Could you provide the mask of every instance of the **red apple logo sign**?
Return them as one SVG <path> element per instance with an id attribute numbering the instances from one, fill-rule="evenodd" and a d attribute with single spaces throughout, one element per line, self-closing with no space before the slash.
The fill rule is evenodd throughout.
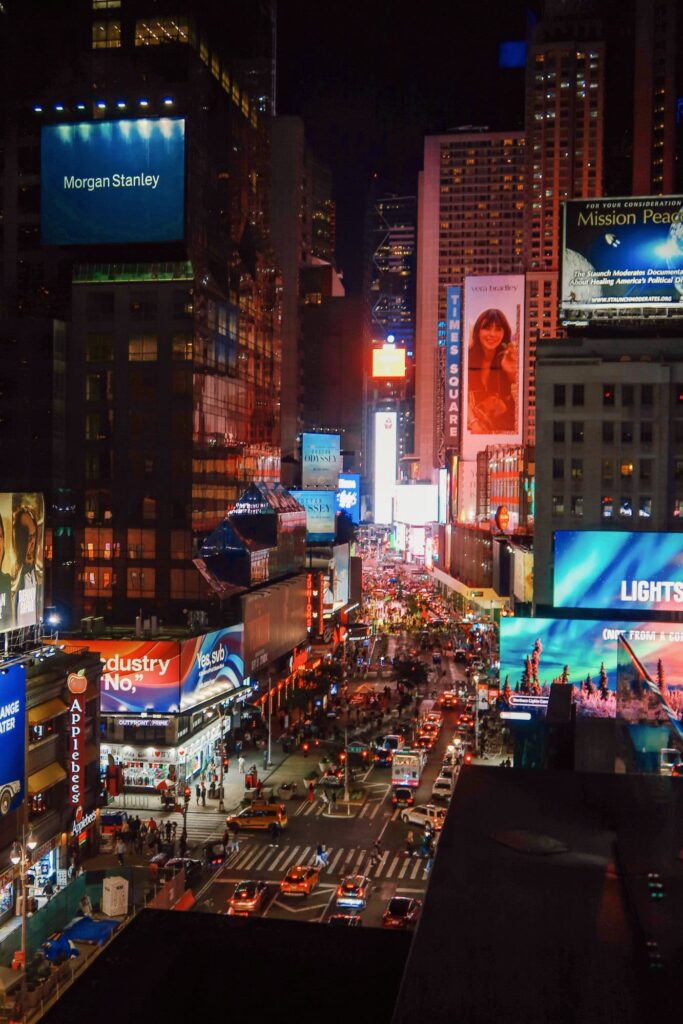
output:
<path id="1" fill-rule="evenodd" d="M 69 691 L 74 694 L 81 694 L 85 692 L 87 688 L 87 678 L 85 675 L 85 670 L 81 669 L 78 673 L 70 673 L 67 678 L 67 686 Z"/>

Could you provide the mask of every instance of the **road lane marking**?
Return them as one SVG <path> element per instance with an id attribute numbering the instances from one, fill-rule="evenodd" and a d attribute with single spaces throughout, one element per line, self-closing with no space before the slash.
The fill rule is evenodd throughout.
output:
<path id="1" fill-rule="evenodd" d="M 281 865 L 281 870 L 284 871 L 287 869 L 290 863 L 295 860 L 299 850 L 302 847 L 296 846 L 286 858 Z"/>
<path id="2" fill-rule="evenodd" d="M 421 869 L 424 870 L 424 865 L 422 861 L 418 860 L 411 874 L 411 879 L 414 880 L 416 879 L 418 873 Z"/>
<path id="3" fill-rule="evenodd" d="M 344 869 L 346 869 L 346 867 L 352 859 L 356 851 L 356 848 L 351 848 L 344 862 Z"/>
<path id="4" fill-rule="evenodd" d="M 369 808 L 369 807 L 368 803 L 365 803 L 362 808 L 358 816 L 358 818 L 360 818 L 364 817 L 367 812 Z"/>
<path id="5" fill-rule="evenodd" d="M 243 860 L 240 866 L 242 868 L 250 868 L 254 862 L 258 859 L 263 850 L 263 847 L 256 847 L 255 849 L 251 849 Z"/>
<path id="6" fill-rule="evenodd" d="M 393 861 L 385 877 L 388 878 L 387 879 L 391 877 L 400 859 L 398 855 L 395 856 Z"/>
<path id="7" fill-rule="evenodd" d="M 371 820 L 374 819 L 380 809 L 381 806 L 381 802 L 378 802 L 373 809 L 369 817 Z"/>
<path id="8" fill-rule="evenodd" d="M 332 861 L 326 870 L 327 870 L 327 873 L 332 873 L 334 870 L 338 861 L 342 855 L 345 849 L 340 848 Z"/>
<path id="9" fill-rule="evenodd" d="M 412 862 L 412 860 L 410 857 L 406 857 L 402 868 L 398 876 L 401 880 L 404 876 L 408 868 Z"/>
<path id="10" fill-rule="evenodd" d="M 286 847 L 280 851 L 275 858 L 270 866 L 270 870 L 274 870 L 276 867 L 280 859 L 285 856 L 289 849 L 290 848 Z"/>

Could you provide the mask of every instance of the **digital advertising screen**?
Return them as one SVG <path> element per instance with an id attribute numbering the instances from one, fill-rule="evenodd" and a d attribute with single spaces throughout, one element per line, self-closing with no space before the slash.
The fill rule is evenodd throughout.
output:
<path id="1" fill-rule="evenodd" d="M 464 381 L 462 453 L 465 458 L 473 458 L 488 445 L 499 443 L 522 443 L 522 392 L 524 361 L 524 306 L 525 280 L 523 275 L 466 276 L 464 289 L 463 374 Z"/>
<path id="2" fill-rule="evenodd" d="M 437 484 L 400 484 L 395 487 L 394 495 L 394 522 L 403 522 L 409 525 L 423 526 L 427 523 L 436 522 L 438 517 L 439 503 L 439 489 Z"/>
<path id="3" fill-rule="evenodd" d="M 333 556 L 334 580 L 333 592 L 335 608 L 340 607 L 347 604 L 349 600 L 349 544 L 335 545 Z"/>
<path id="4" fill-rule="evenodd" d="M 374 477 L 374 522 L 380 524 L 392 524 L 392 500 L 397 474 L 397 415 L 395 411 L 375 412 L 374 421 L 375 428 Z"/>
<path id="5" fill-rule="evenodd" d="M 303 433 L 302 440 L 302 486 L 304 490 L 324 489 L 337 491 L 339 476 L 343 469 L 343 464 L 340 446 L 340 434 L 331 434 Z"/>
<path id="6" fill-rule="evenodd" d="M 599 609 L 618 612 L 622 610 L 679 611 L 683 609 L 683 533 L 609 531 L 555 531 L 554 558 L 554 605 L 559 608 Z"/>
<path id="7" fill-rule="evenodd" d="M 354 524 L 358 525 L 360 521 L 360 474 L 340 474 L 338 483 L 337 500 L 337 511 L 346 513 Z"/>
<path id="8" fill-rule="evenodd" d="M 461 363 L 462 359 L 461 342 L 461 313 L 462 291 L 461 286 L 447 286 L 446 359 L 446 383 L 444 439 L 446 448 L 457 448 L 460 440 L 461 383 Z"/>
<path id="9" fill-rule="evenodd" d="M 336 529 L 336 515 L 337 495 L 336 491 L 310 490 L 289 490 L 290 495 L 306 510 L 306 540 L 311 543 L 326 543 L 334 540 Z"/>
<path id="10" fill-rule="evenodd" d="M 244 665 L 246 674 L 251 675 L 305 642 L 307 635 L 307 580 L 310 574 L 291 578 L 241 596 L 242 614 L 244 629 Z M 311 577 L 310 595 L 312 623 L 313 582 Z"/>
<path id="11" fill-rule="evenodd" d="M 18 628 L 34 626 L 41 621 L 43 614 L 44 577 L 43 553 L 44 545 L 44 504 L 43 495 L 38 493 L 6 492 L 0 494 L 0 633 Z"/>
<path id="12" fill-rule="evenodd" d="M 406 349 L 388 344 L 372 350 L 372 378 L 404 379 L 406 375 Z"/>
<path id="13" fill-rule="evenodd" d="M 180 646 L 180 711 L 184 712 L 209 700 L 227 696 L 243 687 L 245 683 L 243 653 L 244 626 L 240 624 L 183 641 Z"/>
<path id="14" fill-rule="evenodd" d="M 574 312 L 584 315 L 603 311 L 621 311 L 627 314 L 629 307 L 661 307 L 683 309 L 683 196 L 647 196 L 567 201 L 564 205 L 560 306 L 562 315 L 570 317 Z"/>
<path id="15" fill-rule="evenodd" d="M 165 640 L 153 641 L 133 639 L 125 640 L 92 639 L 87 641 L 69 641 L 69 647 L 86 647 L 96 651 L 100 654 L 103 665 L 100 687 L 100 709 L 103 714 L 122 713 L 128 714 L 161 713 L 179 713 L 179 680 L 180 646 L 178 642 Z"/>
<path id="16" fill-rule="evenodd" d="M 41 242 L 50 245 L 84 245 L 175 241 L 184 238 L 185 147 L 185 122 L 183 118 L 170 117 L 47 125 L 41 128 Z"/>
<path id="17" fill-rule="evenodd" d="M 24 778 L 25 768 L 25 749 L 26 681 L 25 668 L 16 663 L 6 667 L 0 675 L 0 821 L 11 811 L 15 810 L 23 803 L 25 792 Z"/>
<path id="18" fill-rule="evenodd" d="M 683 630 L 659 623 L 647 629 L 626 630 L 618 637 L 617 664 L 617 714 L 619 719 L 631 725 L 652 723 L 669 727 L 679 743 L 683 740 Z"/>

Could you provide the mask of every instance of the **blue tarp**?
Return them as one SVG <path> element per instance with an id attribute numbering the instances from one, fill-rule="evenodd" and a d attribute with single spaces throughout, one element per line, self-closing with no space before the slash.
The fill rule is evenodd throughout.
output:
<path id="1" fill-rule="evenodd" d="M 80 951 L 70 942 L 66 935 L 62 935 L 53 940 L 48 940 L 43 947 L 43 951 L 46 957 L 49 961 L 53 961 L 62 958 L 68 959 L 80 955 Z"/>
<path id="2" fill-rule="evenodd" d="M 120 923 L 114 920 L 94 920 L 88 917 L 84 917 L 71 924 L 63 933 L 64 937 L 73 941 L 94 942 L 99 945 L 103 945 Z"/>

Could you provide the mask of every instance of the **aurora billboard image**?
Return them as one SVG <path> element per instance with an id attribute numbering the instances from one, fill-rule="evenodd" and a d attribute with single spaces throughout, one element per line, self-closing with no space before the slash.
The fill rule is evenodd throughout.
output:
<path id="1" fill-rule="evenodd" d="M 599 609 L 603 611 L 683 611 L 683 534 L 658 532 L 594 531 L 555 531 L 554 564 L 554 606 L 560 608 Z"/>
<path id="2" fill-rule="evenodd" d="M 44 126 L 41 131 L 41 234 L 43 243 L 50 245 L 77 245 L 111 243 L 162 242 L 180 240 L 184 235 L 185 124 L 184 118 L 143 118 L 134 120 L 87 122 Z"/>
<path id="3" fill-rule="evenodd" d="M 564 203 L 564 220 L 560 304 L 563 315 L 581 312 L 588 314 L 597 310 L 627 311 L 629 307 L 678 307 L 683 314 L 683 196 L 657 196 L 575 200 Z"/>
<path id="4" fill-rule="evenodd" d="M 502 692 L 508 691 L 508 702 L 514 707 L 515 694 L 549 695 L 551 683 L 562 682 L 573 685 L 577 714 L 601 717 L 617 717 L 633 722 L 651 719 L 682 722 L 683 716 L 683 625 L 645 622 L 624 624 L 616 622 L 533 618 L 502 618 L 500 625 L 500 675 Z M 627 644 L 639 668 L 631 668 L 627 685 L 624 654 Z M 656 683 L 659 699 L 642 681 L 646 678 Z"/>

